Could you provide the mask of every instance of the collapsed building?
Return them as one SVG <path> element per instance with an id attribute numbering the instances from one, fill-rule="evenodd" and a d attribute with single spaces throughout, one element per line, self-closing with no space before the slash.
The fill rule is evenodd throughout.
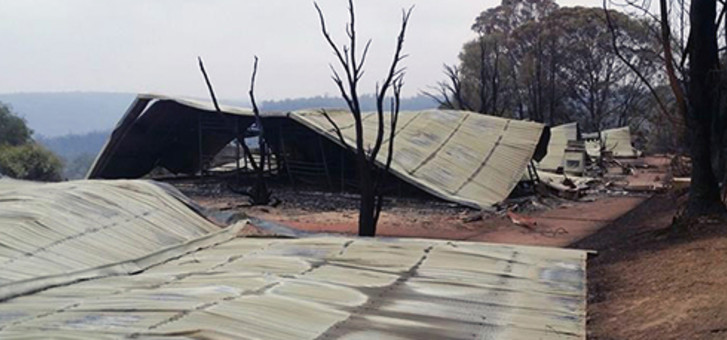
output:
<path id="1" fill-rule="evenodd" d="M 633 147 L 631 131 L 628 125 L 623 127 L 609 129 L 594 133 L 584 134 L 583 137 L 586 141 L 586 148 L 589 156 L 595 158 L 601 157 L 604 151 L 608 157 L 621 158 L 636 158 L 642 155 L 640 151 Z"/>
<path id="2" fill-rule="evenodd" d="M 586 157 L 585 146 L 581 139 L 578 124 L 576 122 L 553 127 L 551 129 L 551 137 L 547 149 L 547 154 L 537 165 L 537 169 L 552 172 L 563 172 L 575 175 L 583 175 L 586 163 L 585 155 Z"/>
<path id="3" fill-rule="evenodd" d="M 537 165 L 538 169 L 551 172 L 564 172 L 576 175 L 582 175 L 590 158 L 595 160 L 604 156 L 615 158 L 635 158 L 641 156 L 641 152 L 633 147 L 631 131 L 629 126 L 610 129 L 595 133 L 581 134 L 577 122 L 551 127 L 551 136 L 547 150 L 547 155 Z"/>
<path id="4" fill-rule="evenodd" d="M 640 153 L 631 145 L 631 135 L 628 127 L 607 130 L 593 134 L 581 134 L 577 122 L 549 128 L 537 123 L 502 118 L 462 111 L 426 110 L 400 112 L 394 144 L 394 154 L 386 187 L 391 195 L 403 192 L 425 193 L 444 200 L 475 208 L 487 208 L 505 201 L 519 184 L 542 182 L 560 192 L 586 189 L 590 180 L 587 168 L 603 155 L 616 158 L 637 157 Z M 219 112 L 208 102 L 156 95 L 139 95 L 119 122 L 88 173 L 88 179 L 130 179 L 141 178 L 160 168 L 175 176 L 233 176 L 254 172 L 251 163 L 259 161 L 258 129 L 252 110 L 222 105 Z M 268 176 L 293 185 L 332 191 L 354 190 L 358 187 L 354 157 L 355 133 L 353 117 L 346 110 L 303 110 L 291 112 L 264 112 L 261 116 L 265 133 L 265 150 L 270 156 L 262 167 Z M 378 115 L 372 112 L 363 114 L 364 139 L 372 144 L 378 130 Z M 383 169 L 388 155 L 389 132 L 385 131 L 385 139 L 375 162 Z M 561 183 L 569 179 L 580 184 L 569 188 Z"/>
<path id="5" fill-rule="evenodd" d="M 581 133 L 577 122 L 551 127 L 551 136 L 547 149 L 547 155 L 536 165 L 538 180 L 561 197 L 572 198 L 579 198 L 586 190 L 591 189 L 592 183 L 609 171 L 607 168 L 618 168 L 620 172 L 629 171 L 629 165 L 617 160 L 627 158 L 638 158 L 642 153 L 633 147 L 630 130 L 628 126 L 606 130 L 594 133 Z"/>
<path id="6" fill-rule="evenodd" d="M 525 174 L 531 173 L 533 161 L 541 161 L 547 152 L 550 130 L 542 124 L 496 117 L 462 111 L 428 110 L 415 112 L 400 112 L 395 135 L 393 160 L 390 168 L 391 178 L 441 199 L 476 208 L 489 207 L 505 200 Z M 143 177 L 159 166 L 175 174 L 197 175 L 221 168 L 234 169 L 238 173 L 245 168 L 244 163 L 253 155 L 244 155 L 237 144 L 244 143 L 246 137 L 254 136 L 255 118 L 250 110 L 223 105 L 219 112 L 210 104 L 198 101 L 155 95 L 139 95 L 119 122 L 89 171 L 87 179 L 130 179 Z M 326 110 L 328 118 L 319 110 L 262 114 L 266 145 L 271 155 L 266 168 L 270 174 L 295 182 L 311 183 L 337 190 L 356 185 L 353 153 L 342 144 L 355 145 L 353 118 L 346 110 Z M 365 141 L 374 141 L 378 125 L 376 113 L 366 113 L 363 117 Z M 389 141 L 387 137 L 376 160 L 379 165 L 385 164 Z M 224 149 L 226 154 L 235 154 L 233 167 L 229 157 L 221 162 L 217 157 Z"/>

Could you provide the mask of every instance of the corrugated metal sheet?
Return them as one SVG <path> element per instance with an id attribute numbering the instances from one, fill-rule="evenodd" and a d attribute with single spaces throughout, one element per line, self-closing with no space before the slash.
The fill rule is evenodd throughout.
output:
<path id="1" fill-rule="evenodd" d="M 441 338 L 464 339 L 585 339 L 585 253 L 580 251 L 474 243 L 419 240 L 330 238 L 312 238 L 293 240 L 237 238 L 169 261 L 137 275 L 104 278 L 56 288 L 0 304 L 0 338 L 46 338 L 50 335 L 92 339 L 107 337 L 226 339 L 324 339 L 328 338 L 365 339 Z"/>
<path id="2" fill-rule="evenodd" d="M 472 207 L 488 207 L 505 199 L 513 189 L 536 153 L 538 160 L 544 154 L 549 132 L 542 124 L 506 119 L 468 112 L 431 110 L 419 112 L 401 112 L 400 117 L 392 172 L 401 178 L 438 197 Z M 222 116 L 207 102 L 155 95 L 139 95 L 117 126 L 89 171 L 87 178 L 138 178 L 146 174 L 156 166 L 162 166 L 174 173 L 195 174 L 205 162 L 200 155 L 214 156 L 234 138 L 233 129 L 235 123 L 240 124 L 240 131 L 244 131 L 254 120 L 250 110 L 226 106 L 221 106 Z M 338 143 L 339 141 L 331 125 L 319 111 L 290 112 L 287 116 Z M 329 111 L 350 144 L 354 144 L 353 117 L 348 111 Z M 375 113 L 365 113 L 365 139 L 373 144 L 378 126 Z M 212 119 L 216 125 L 227 127 L 199 138 L 200 125 L 204 119 Z M 387 140 L 377 160 L 382 164 L 388 151 Z M 263 118 L 285 118 L 280 113 L 265 114 Z"/>
<path id="3" fill-rule="evenodd" d="M 612 151 L 614 157 L 638 157 L 638 152 L 633 148 L 631 138 L 630 127 L 626 126 L 624 127 L 601 131 L 601 139 L 604 141 L 606 150 Z"/>
<path id="4" fill-rule="evenodd" d="M 585 339 L 585 251 L 432 240 L 365 239 L 341 237 L 315 237 L 300 239 L 238 238 L 242 222 L 221 231 L 197 214 L 182 195 L 143 181 L 87 181 L 47 184 L 0 180 L 0 228 L 3 265 L 0 269 L 0 339 L 116 339 L 121 338 L 178 339 L 275 339 L 376 338 Z"/>
<path id="5" fill-rule="evenodd" d="M 210 113 L 216 113 L 216 109 L 211 101 L 203 101 L 186 98 L 168 96 L 157 94 L 139 94 L 136 99 L 151 100 L 157 100 L 172 101 L 187 107 L 193 108 Z M 229 105 L 219 104 L 220 110 L 223 114 L 242 116 L 245 117 L 255 117 L 251 109 L 243 108 Z"/>
<path id="6" fill-rule="evenodd" d="M 0 300 L 28 291 L 96 275 L 86 272 L 101 269 L 111 272 L 118 270 L 125 272 L 141 269 L 137 264 L 129 264 L 123 268 L 111 268 L 107 266 L 144 257 L 155 252 L 193 240 L 220 229 L 191 209 L 183 196 L 172 188 L 143 181 L 117 181 L 113 182 L 85 181 L 50 184 L 44 184 L 6 179 L 0 179 Z"/>
<path id="7" fill-rule="evenodd" d="M 578 123 L 577 122 L 566 124 L 551 128 L 551 136 L 548 144 L 547 153 L 543 160 L 538 163 L 538 168 L 540 169 L 554 171 L 563 166 L 563 162 L 566 148 L 569 140 L 578 140 Z"/>
<path id="8" fill-rule="evenodd" d="M 461 111 L 430 110 L 418 112 L 400 112 L 394 145 L 394 157 L 390 171 L 400 178 L 440 198 L 473 207 L 487 207 L 503 201 L 510 193 L 522 176 L 541 141 L 545 127 L 537 123 L 506 119 Z M 335 129 L 320 111 L 300 111 L 289 114 L 291 118 L 340 144 Z M 346 111 L 328 111 L 329 115 L 340 129 L 348 145 L 355 146 L 355 131 L 352 115 Z M 376 113 L 364 113 L 364 140 L 368 142 L 367 148 L 373 148 L 378 122 Z M 387 138 L 377 158 L 378 164 L 384 164 L 388 151 L 388 131 Z"/>

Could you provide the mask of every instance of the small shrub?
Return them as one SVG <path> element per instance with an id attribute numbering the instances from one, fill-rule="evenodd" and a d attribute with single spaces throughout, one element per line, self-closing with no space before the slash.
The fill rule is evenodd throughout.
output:
<path id="1" fill-rule="evenodd" d="M 41 181 L 60 181 L 63 166 L 59 158 L 51 152 L 35 142 L 16 146 L 9 146 L 11 145 L 0 146 L 0 172 L 9 177 L 19 179 Z"/>

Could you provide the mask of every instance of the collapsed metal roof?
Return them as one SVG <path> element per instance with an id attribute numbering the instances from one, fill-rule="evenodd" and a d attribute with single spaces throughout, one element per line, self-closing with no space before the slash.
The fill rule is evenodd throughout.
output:
<path id="1" fill-rule="evenodd" d="M 117 125 L 88 172 L 87 179 L 98 179 L 141 178 L 157 166 L 162 166 L 175 173 L 195 173 L 206 159 L 200 159 L 199 154 L 214 155 L 235 138 L 233 125 L 238 124 L 240 131 L 245 131 L 254 121 L 254 115 L 250 110 L 224 105 L 220 106 L 220 113 L 210 104 L 200 101 L 157 95 L 143 94 L 137 96 Z M 201 127 L 216 132 L 203 136 L 199 132 Z"/>
<path id="2" fill-rule="evenodd" d="M 0 227 L 4 232 L 41 221 L 34 233 L 13 234 L 14 245 L 37 255 L 14 254 L 3 237 L 3 260 L 23 260 L 26 265 L 0 269 L 0 288 L 29 286 L 35 289 L 16 290 L 17 295 L 0 297 L 0 339 L 59 338 L 97 339 L 127 337 L 141 338 L 210 339 L 255 338 L 284 339 L 344 338 L 585 339 L 586 293 L 585 277 L 586 253 L 581 251 L 452 241 L 401 239 L 368 239 L 344 237 L 313 237 L 300 239 L 236 238 L 242 224 L 216 231 L 176 196 L 147 182 L 129 181 L 114 182 L 92 181 L 42 185 L 12 181 L 0 202 Z M 47 280 L 39 270 L 55 270 L 53 282 Z M 20 269 L 29 273 L 17 281 L 11 278 Z M 90 275 L 78 278 L 79 270 Z M 16 210 L 21 203 L 28 208 Z"/>
<path id="3" fill-rule="evenodd" d="M 544 156 L 549 135 L 544 125 L 531 122 L 507 119 L 462 111 L 440 110 L 430 110 L 415 112 L 400 112 L 395 137 L 391 172 L 400 178 L 440 198 L 468 206 L 481 208 L 491 206 L 505 200 L 515 187 L 533 158 L 539 159 Z M 291 118 L 307 126 L 337 143 L 341 142 L 334 127 L 320 111 L 300 111 L 290 114 Z M 336 123 L 348 145 L 355 145 L 355 131 L 352 115 L 347 111 L 327 111 L 329 117 Z M 378 126 L 377 113 L 370 112 L 363 115 L 364 131 L 364 140 L 373 144 Z M 385 164 L 388 152 L 389 133 L 386 131 L 384 143 L 376 160 L 381 165 Z M 372 145 L 366 145 L 366 149 L 371 149 Z"/>
<path id="4" fill-rule="evenodd" d="M 505 200 L 517 184 L 532 159 L 540 160 L 545 155 L 550 131 L 542 124 L 508 119 L 461 111 L 430 110 L 415 112 L 401 112 L 397 128 L 391 172 L 401 179 L 440 198 L 476 208 L 488 207 Z M 173 172 L 193 174 L 199 169 L 202 155 L 214 155 L 236 137 L 228 126 L 238 124 L 241 132 L 254 123 L 253 113 L 248 110 L 224 106 L 218 114 L 211 105 L 201 102 L 160 96 L 142 95 L 137 98 L 116 128 L 89 171 L 88 178 L 139 178 L 158 166 L 163 166 Z M 290 119 L 336 143 L 341 143 L 333 127 L 320 111 L 299 111 L 281 115 L 266 115 L 264 119 L 277 118 Z M 347 111 L 336 110 L 327 112 L 340 128 L 349 145 L 354 145 L 355 135 L 352 115 Z M 378 124 L 375 113 L 365 113 L 364 118 L 365 139 L 373 142 Z M 201 129 L 206 120 L 211 124 L 228 124 L 213 134 L 202 136 Z M 384 164 L 388 148 L 388 137 L 377 159 L 380 165 Z"/>
<path id="5" fill-rule="evenodd" d="M 572 123 L 566 124 L 550 128 L 551 134 L 547 149 L 547 154 L 538 164 L 538 168 L 544 170 L 554 171 L 563 166 L 563 161 L 566 149 L 570 140 L 578 140 L 578 125 L 577 121 Z"/>

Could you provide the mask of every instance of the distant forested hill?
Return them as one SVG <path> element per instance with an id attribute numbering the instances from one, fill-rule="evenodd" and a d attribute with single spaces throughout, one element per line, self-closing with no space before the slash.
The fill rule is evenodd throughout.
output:
<path id="1" fill-rule="evenodd" d="M 316 96 L 316 97 L 288 99 L 273 101 L 263 101 L 260 105 L 261 110 L 266 111 L 290 111 L 303 109 L 322 108 L 346 108 L 346 104 L 340 97 L 324 96 Z M 418 110 L 435 108 L 439 105 L 429 97 L 423 95 L 419 95 L 414 97 L 402 98 L 401 105 L 401 110 Z M 363 111 L 372 111 L 376 109 L 374 96 L 372 94 L 361 96 L 361 103 Z"/>
<path id="2" fill-rule="evenodd" d="M 69 134 L 82 134 L 97 131 L 111 129 L 121 117 L 134 98 L 135 94 L 123 93 L 77 92 L 64 92 L 60 93 L 22 93 L 0 94 L 0 101 L 10 105 L 18 115 L 25 118 L 30 128 L 34 130 L 36 136 L 54 137 Z"/>
<path id="3" fill-rule="evenodd" d="M 134 99 L 135 94 L 127 93 L 81 92 L 61 92 L 57 93 L 40 92 L 36 93 L 22 93 L 0 94 L 0 101 L 12 106 L 13 110 L 26 119 L 29 125 L 35 132 L 35 136 L 56 137 L 71 134 L 85 134 L 96 131 L 104 131 L 112 129 Z M 345 103 L 340 97 L 330 96 L 318 96 L 306 98 L 298 98 L 270 101 L 262 101 L 260 105 L 261 110 L 272 111 L 288 111 L 315 108 L 345 108 Z M 433 108 L 438 105 L 426 96 L 420 95 L 414 97 L 402 98 L 402 110 L 416 110 Z M 373 95 L 365 95 L 360 98 L 364 111 L 375 110 L 375 103 Z M 248 100 L 220 100 L 227 104 L 248 107 Z"/>
<path id="4" fill-rule="evenodd" d="M 64 164 L 63 176 L 68 179 L 79 179 L 84 177 L 96 156 L 100 151 L 112 130 L 98 131 L 83 134 L 73 134 L 55 137 L 45 137 L 41 136 L 37 138 L 39 142 L 59 156 L 62 160 Z"/>
<path id="5" fill-rule="evenodd" d="M 26 119 L 30 128 L 34 130 L 36 139 L 62 158 L 64 162 L 64 177 L 71 179 L 82 178 L 95 157 L 102 147 L 111 131 L 136 96 L 135 94 L 125 93 L 79 92 L 69 92 L 65 93 L 30 93 L 0 94 L 0 101 L 10 105 L 22 117 Z M 338 97 L 324 96 L 300 98 L 260 102 L 261 111 L 289 111 L 314 108 L 345 108 L 345 102 Z M 433 108 L 438 105 L 425 95 L 402 99 L 402 110 L 416 110 Z M 360 100 L 365 111 L 375 110 L 375 103 L 373 95 L 364 95 Z M 220 100 L 224 103 L 244 107 L 250 106 L 246 100 Z"/>
<path id="6" fill-rule="evenodd" d="M 96 131 L 85 134 L 73 134 L 55 137 L 47 137 L 41 136 L 37 138 L 38 141 L 58 155 L 64 158 L 72 158 L 84 154 L 91 154 L 96 155 L 100 150 L 110 134 L 111 130 L 104 131 Z"/>

